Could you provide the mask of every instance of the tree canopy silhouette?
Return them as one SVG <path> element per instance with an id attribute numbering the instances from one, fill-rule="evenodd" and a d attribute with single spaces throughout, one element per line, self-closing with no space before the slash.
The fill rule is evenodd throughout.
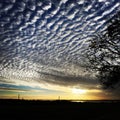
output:
<path id="1" fill-rule="evenodd" d="M 98 80 L 101 82 L 105 89 L 106 88 L 114 88 L 120 85 L 120 12 L 118 12 L 114 17 L 113 19 L 109 20 L 109 24 L 106 33 L 102 35 L 100 34 L 96 34 L 93 38 L 89 40 L 89 45 L 88 49 L 86 53 L 86 55 L 90 64 L 92 70 L 96 71 L 98 73 L 97 76 Z"/>

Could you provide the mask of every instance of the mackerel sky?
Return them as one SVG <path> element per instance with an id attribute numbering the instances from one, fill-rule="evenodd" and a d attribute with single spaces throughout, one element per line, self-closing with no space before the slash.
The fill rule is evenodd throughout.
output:
<path id="1" fill-rule="evenodd" d="M 83 55 L 84 51 L 87 47 L 87 41 L 94 35 L 99 32 L 101 34 L 105 32 L 108 26 L 108 20 L 114 17 L 114 16 L 120 9 L 120 0 L 0 0 L 0 94 L 1 98 L 8 95 L 20 92 L 28 92 L 32 90 L 33 94 L 36 90 L 40 94 L 50 94 L 50 95 L 59 93 L 62 94 L 69 88 L 74 88 L 91 90 L 96 90 L 100 91 L 101 87 L 99 83 L 96 79 L 94 75 L 86 71 L 84 67 L 85 65 Z M 103 96 L 116 97 L 115 95 L 106 91 L 106 95 L 103 91 Z"/>

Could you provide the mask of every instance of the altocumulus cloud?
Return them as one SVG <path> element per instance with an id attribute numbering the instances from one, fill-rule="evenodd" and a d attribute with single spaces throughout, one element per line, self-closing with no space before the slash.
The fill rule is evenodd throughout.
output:
<path id="1" fill-rule="evenodd" d="M 104 32 L 106 28 L 107 24 L 107 20 L 114 16 L 120 8 L 119 0 L 1 0 L 0 3 L 0 84 L 4 84 L 23 85 L 30 86 L 47 83 L 51 84 L 55 84 L 67 86 L 72 86 L 76 85 L 88 88 L 96 88 L 98 84 L 94 76 L 89 73 L 85 72 L 83 65 L 82 54 L 87 45 L 87 40 L 93 35 L 97 32 Z"/>

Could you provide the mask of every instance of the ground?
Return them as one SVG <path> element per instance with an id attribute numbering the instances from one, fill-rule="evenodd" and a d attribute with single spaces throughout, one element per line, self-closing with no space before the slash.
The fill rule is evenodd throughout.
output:
<path id="1" fill-rule="evenodd" d="M 68 119 L 74 120 L 78 119 L 79 120 L 118 120 L 120 119 L 119 114 L 120 116 L 120 103 L 119 101 L 115 102 L 116 101 L 106 102 L 101 102 L 97 103 L 91 102 L 80 103 L 67 101 L 37 101 L 19 100 L 0 100 L 0 119 L 3 120 L 25 120 L 31 119 L 36 120 L 65 120 L 63 119 L 70 120 Z"/>

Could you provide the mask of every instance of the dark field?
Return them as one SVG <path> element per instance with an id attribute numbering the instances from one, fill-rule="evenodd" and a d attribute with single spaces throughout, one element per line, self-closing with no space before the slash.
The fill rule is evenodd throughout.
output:
<path id="1" fill-rule="evenodd" d="M 82 103 L 66 101 L 40 101 L 16 100 L 0 100 L 0 120 L 16 120 L 20 119 L 21 120 L 27 120 L 31 119 L 36 120 L 47 120 L 45 119 L 52 120 L 65 120 L 63 119 L 70 120 L 68 119 L 75 120 L 115 120 L 120 120 L 120 101 L 116 101 L 98 102 L 86 102 Z"/>

